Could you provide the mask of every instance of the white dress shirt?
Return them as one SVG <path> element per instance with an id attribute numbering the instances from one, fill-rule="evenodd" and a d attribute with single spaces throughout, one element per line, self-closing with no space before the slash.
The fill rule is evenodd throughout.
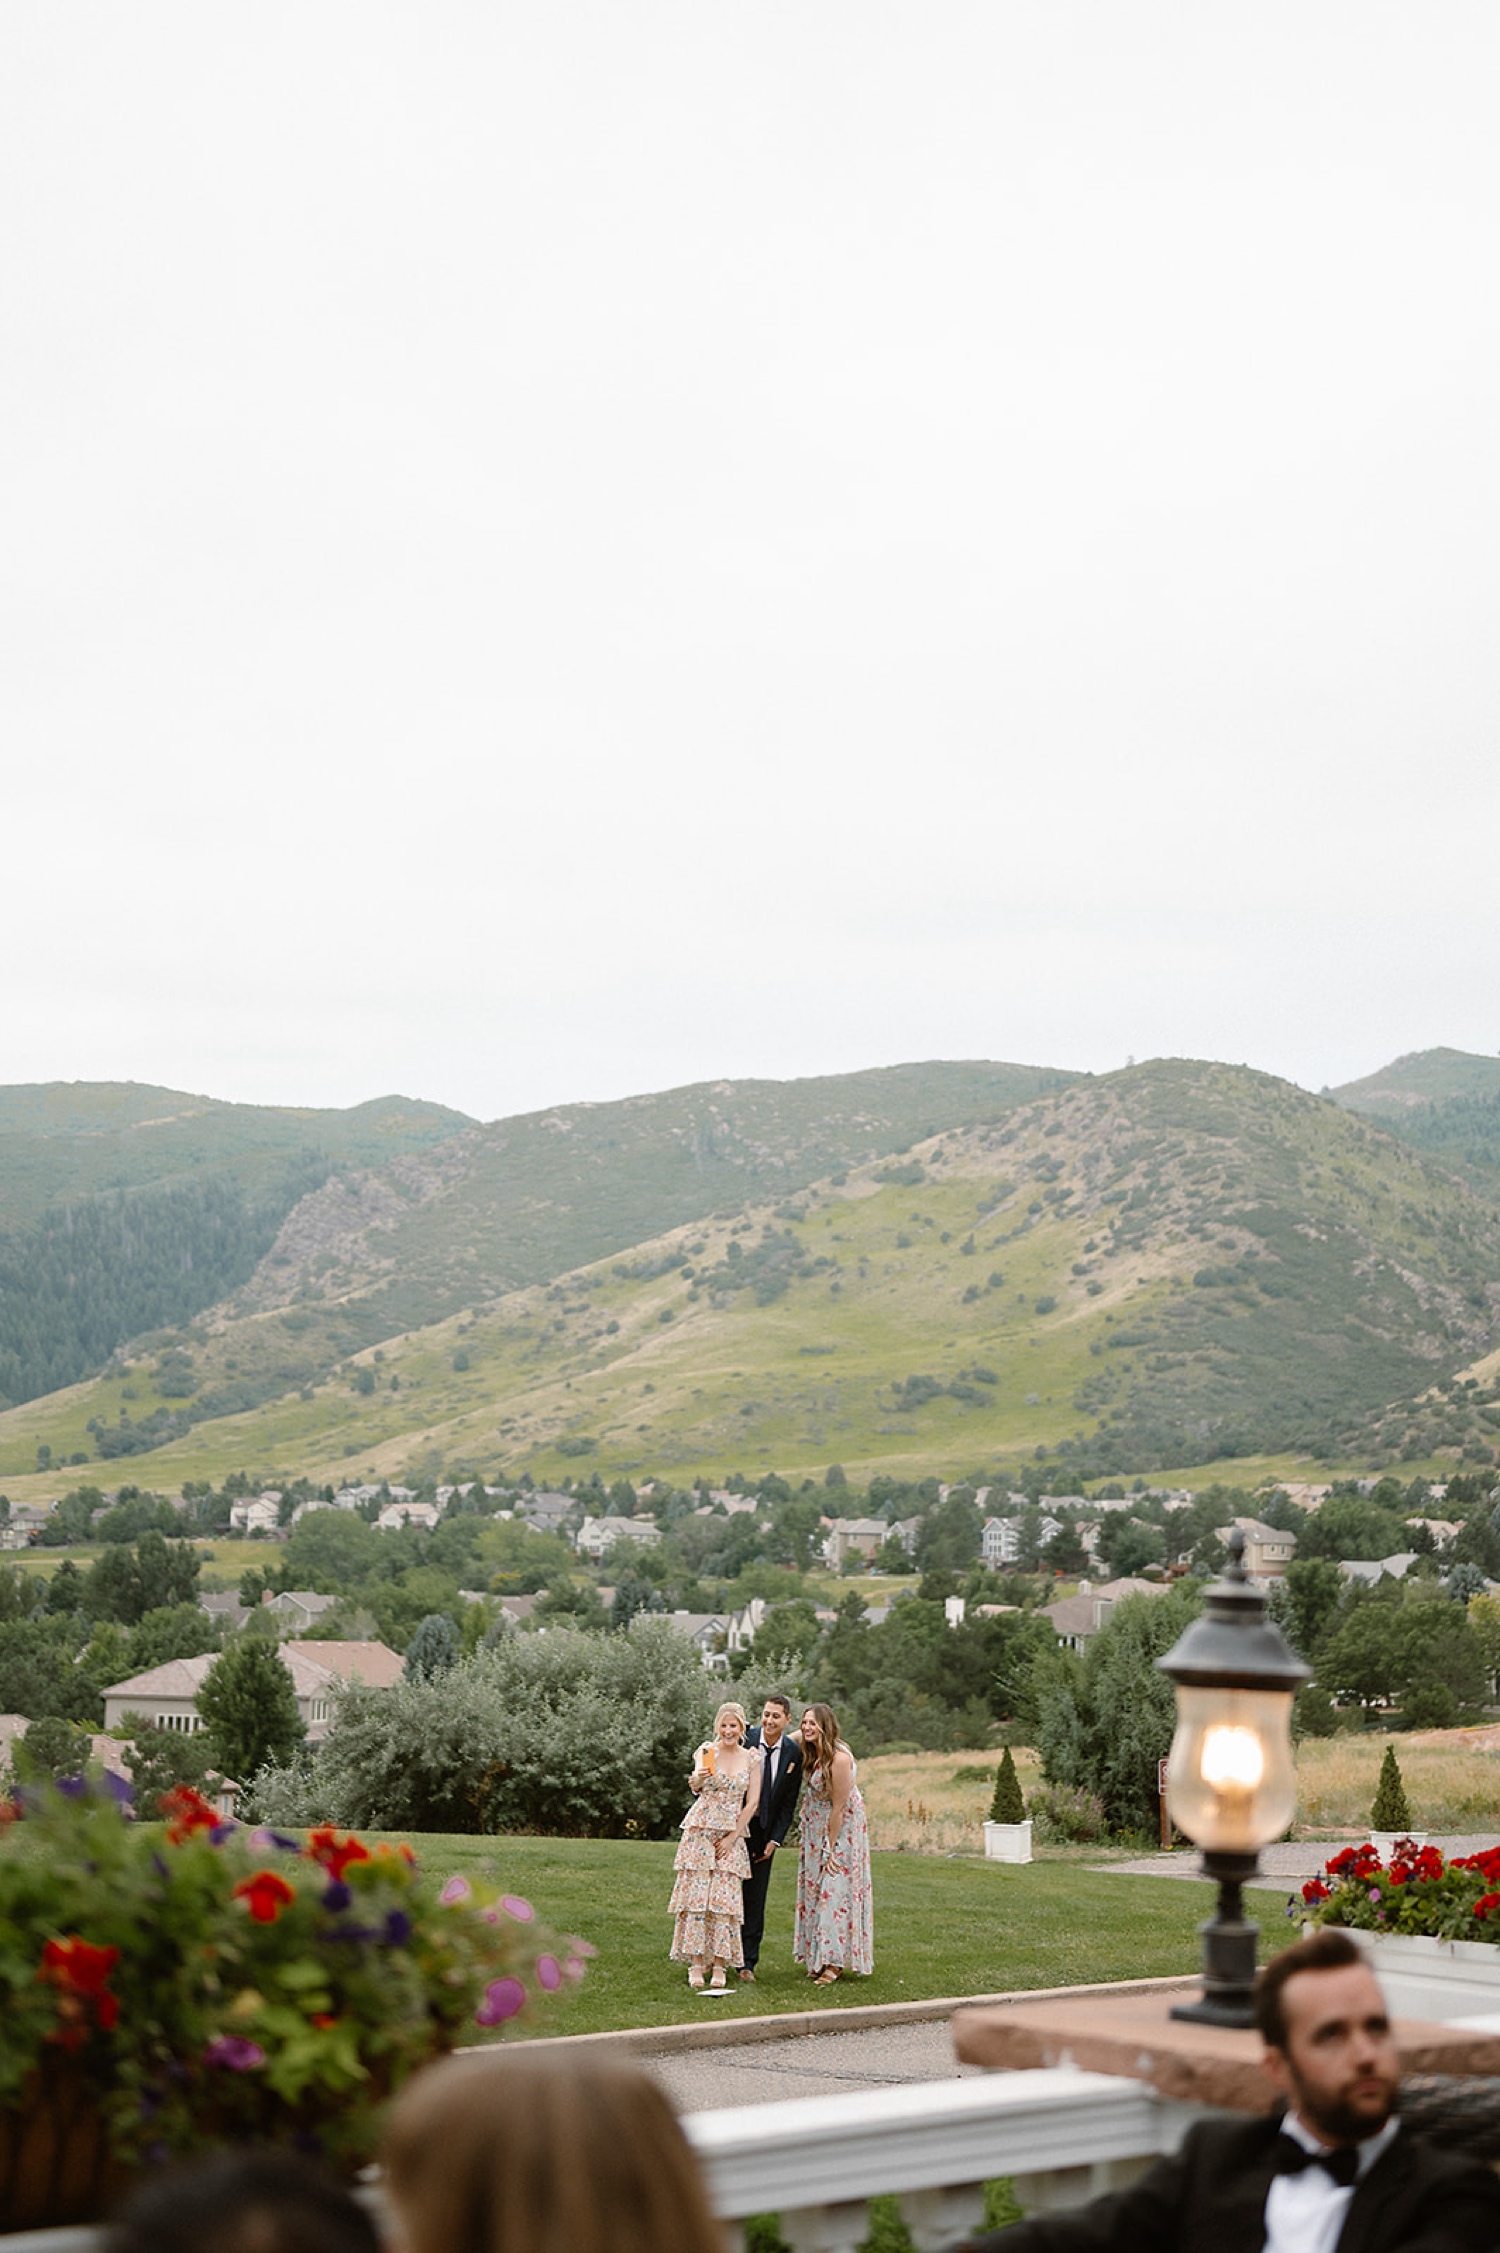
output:
<path id="1" fill-rule="evenodd" d="M 1275 2176 L 1266 2200 L 1264 2253 L 1333 2253 L 1356 2187 L 1339 2185 L 1324 2167 L 1313 2165 L 1298 2173 Z M 1362 2180 L 1399 2131 L 1399 2122 L 1393 2116 L 1379 2132 L 1358 2144 L 1358 2182 Z M 1280 2130 L 1314 2154 L 1326 2148 L 1293 2111 L 1285 2114 Z"/>

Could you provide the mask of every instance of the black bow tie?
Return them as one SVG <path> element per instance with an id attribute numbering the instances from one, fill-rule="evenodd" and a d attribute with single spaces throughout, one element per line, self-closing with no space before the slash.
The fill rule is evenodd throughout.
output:
<path id="1" fill-rule="evenodd" d="M 1284 2131 L 1278 2137 L 1274 2152 L 1274 2169 L 1277 2174 L 1297 2174 L 1312 2166 L 1323 2166 L 1337 2184 L 1344 2187 L 1351 2186 L 1357 2178 L 1359 2159 L 1358 2147 L 1353 2145 L 1334 2147 L 1320 2151 L 1310 2151 Z"/>

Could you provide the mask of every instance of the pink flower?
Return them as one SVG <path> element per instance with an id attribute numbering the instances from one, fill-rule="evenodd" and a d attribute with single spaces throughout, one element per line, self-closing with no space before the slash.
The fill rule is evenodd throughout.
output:
<path id="1" fill-rule="evenodd" d="M 453 1905 L 471 1898 L 472 1889 L 468 1881 L 460 1875 L 453 1875 L 442 1887 L 439 1897 L 440 1902 L 445 1905 Z"/>
<path id="2" fill-rule="evenodd" d="M 487 2026 L 499 2024 L 515 2016 L 525 2006 L 525 1991 L 520 1981 L 513 1977 L 505 1977 L 489 1983 L 483 2000 L 475 2012 L 475 2022 Z"/>
<path id="3" fill-rule="evenodd" d="M 501 1896 L 500 1906 L 512 1917 L 519 1921 L 530 1922 L 535 1918 L 534 1907 L 522 1897 L 510 1894 Z"/>
<path id="4" fill-rule="evenodd" d="M 555 1957 L 548 1955 L 544 1955 L 539 1958 L 536 1968 L 537 1979 L 541 1987 L 548 1992 L 555 1991 L 562 1983 L 563 1973 Z"/>
<path id="5" fill-rule="evenodd" d="M 265 2064 L 265 2052 L 255 2043 L 245 2038 L 225 2035 L 217 2037 L 207 2045 L 203 2055 L 205 2064 L 225 2067 L 234 2071 L 246 2071 Z"/>

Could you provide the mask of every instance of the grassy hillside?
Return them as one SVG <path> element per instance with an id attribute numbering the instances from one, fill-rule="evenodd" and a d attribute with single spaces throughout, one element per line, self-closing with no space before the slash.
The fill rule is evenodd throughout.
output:
<path id="1" fill-rule="evenodd" d="M 315 1364 L 349 1310 L 329 1304 L 261 1307 L 200 1330 L 189 1346 L 199 1398 L 225 1411 L 159 1449 L 133 1473 L 155 1484 L 271 1464 L 313 1473 L 421 1471 L 460 1461 L 537 1472 L 846 1467 L 916 1475 L 987 1470 L 1047 1451 L 1064 1481 L 1305 1449 L 1415 1457 L 1452 1441 L 1453 1373 L 1500 1342 L 1500 1210 L 1444 1170 L 1338 1107 L 1264 1075 L 1210 1064 L 1160 1063 L 1077 1084 L 990 1123 L 955 1127 L 900 1154 L 848 1166 L 803 1191 L 675 1228 L 563 1276 L 365 1346 L 354 1337 L 330 1374 Z M 41 1440 L 58 1456 L 95 1448 L 103 1428 L 169 1411 L 157 1349 L 104 1379 L 0 1418 L 0 1472 L 14 1496 Z M 1469 1418 L 1489 1418 L 1489 1388 L 1458 1395 Z M 235 1387 L 263 1396 L 235 1412 Z"/>
<path id="2" fill-rule="evenodd" d="M 1394 1133 L 1489 1184 L 1500 1176 L 1500 1059 L 1441 1048 L 1405 1056 L 1375 1074 L 1332 1091 L 1335 1101 L 1381 1123 Z"/>
<path id="3" fill-rule="evenodd" d="M 479 1128 L 455 1112 L 393 1098 L 340 1113 L 238 1106 L 139 1085 L 61 1085 L 0 1089 L 0 1404 L 36 1398 L 99 1371 L 119 1344 L 148 1332 L 166 1333 L 241 1291 L 235 1313 L 296 1305 L 324 1311 L 297 1325 L 300 1347 L 218 1393 L 213 1412 L 247 1406 L 323 1371 L 354 1349 L 641 1240 L 679 1222 L 786 1187 L 955 1122 L 994 1116 L 1069 1076 L 1028 1067 L 979 1063 L 921 1065 L 793 1083 L 717 1083 L 603 1106 L 576 1105 Z"/>

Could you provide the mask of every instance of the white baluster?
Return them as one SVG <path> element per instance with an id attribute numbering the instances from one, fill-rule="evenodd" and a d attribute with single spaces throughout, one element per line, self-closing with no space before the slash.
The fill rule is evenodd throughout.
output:
<path id="1" fill-rule="evenodd" d="M 983 2183 L 934 2188 L 901 2194 L 897 2203 L 919 2253 L 943 2253 L 943 2249 L 983 2228 L 985 2199 Z"/>
<path id="2" fill-rule="evenodd" d="M 858 2253 L 868 2234 L 869 2224 L 867 2201 L 855 2200 L 781 2212 L 781 2233 L 795 2253 Z"/>

